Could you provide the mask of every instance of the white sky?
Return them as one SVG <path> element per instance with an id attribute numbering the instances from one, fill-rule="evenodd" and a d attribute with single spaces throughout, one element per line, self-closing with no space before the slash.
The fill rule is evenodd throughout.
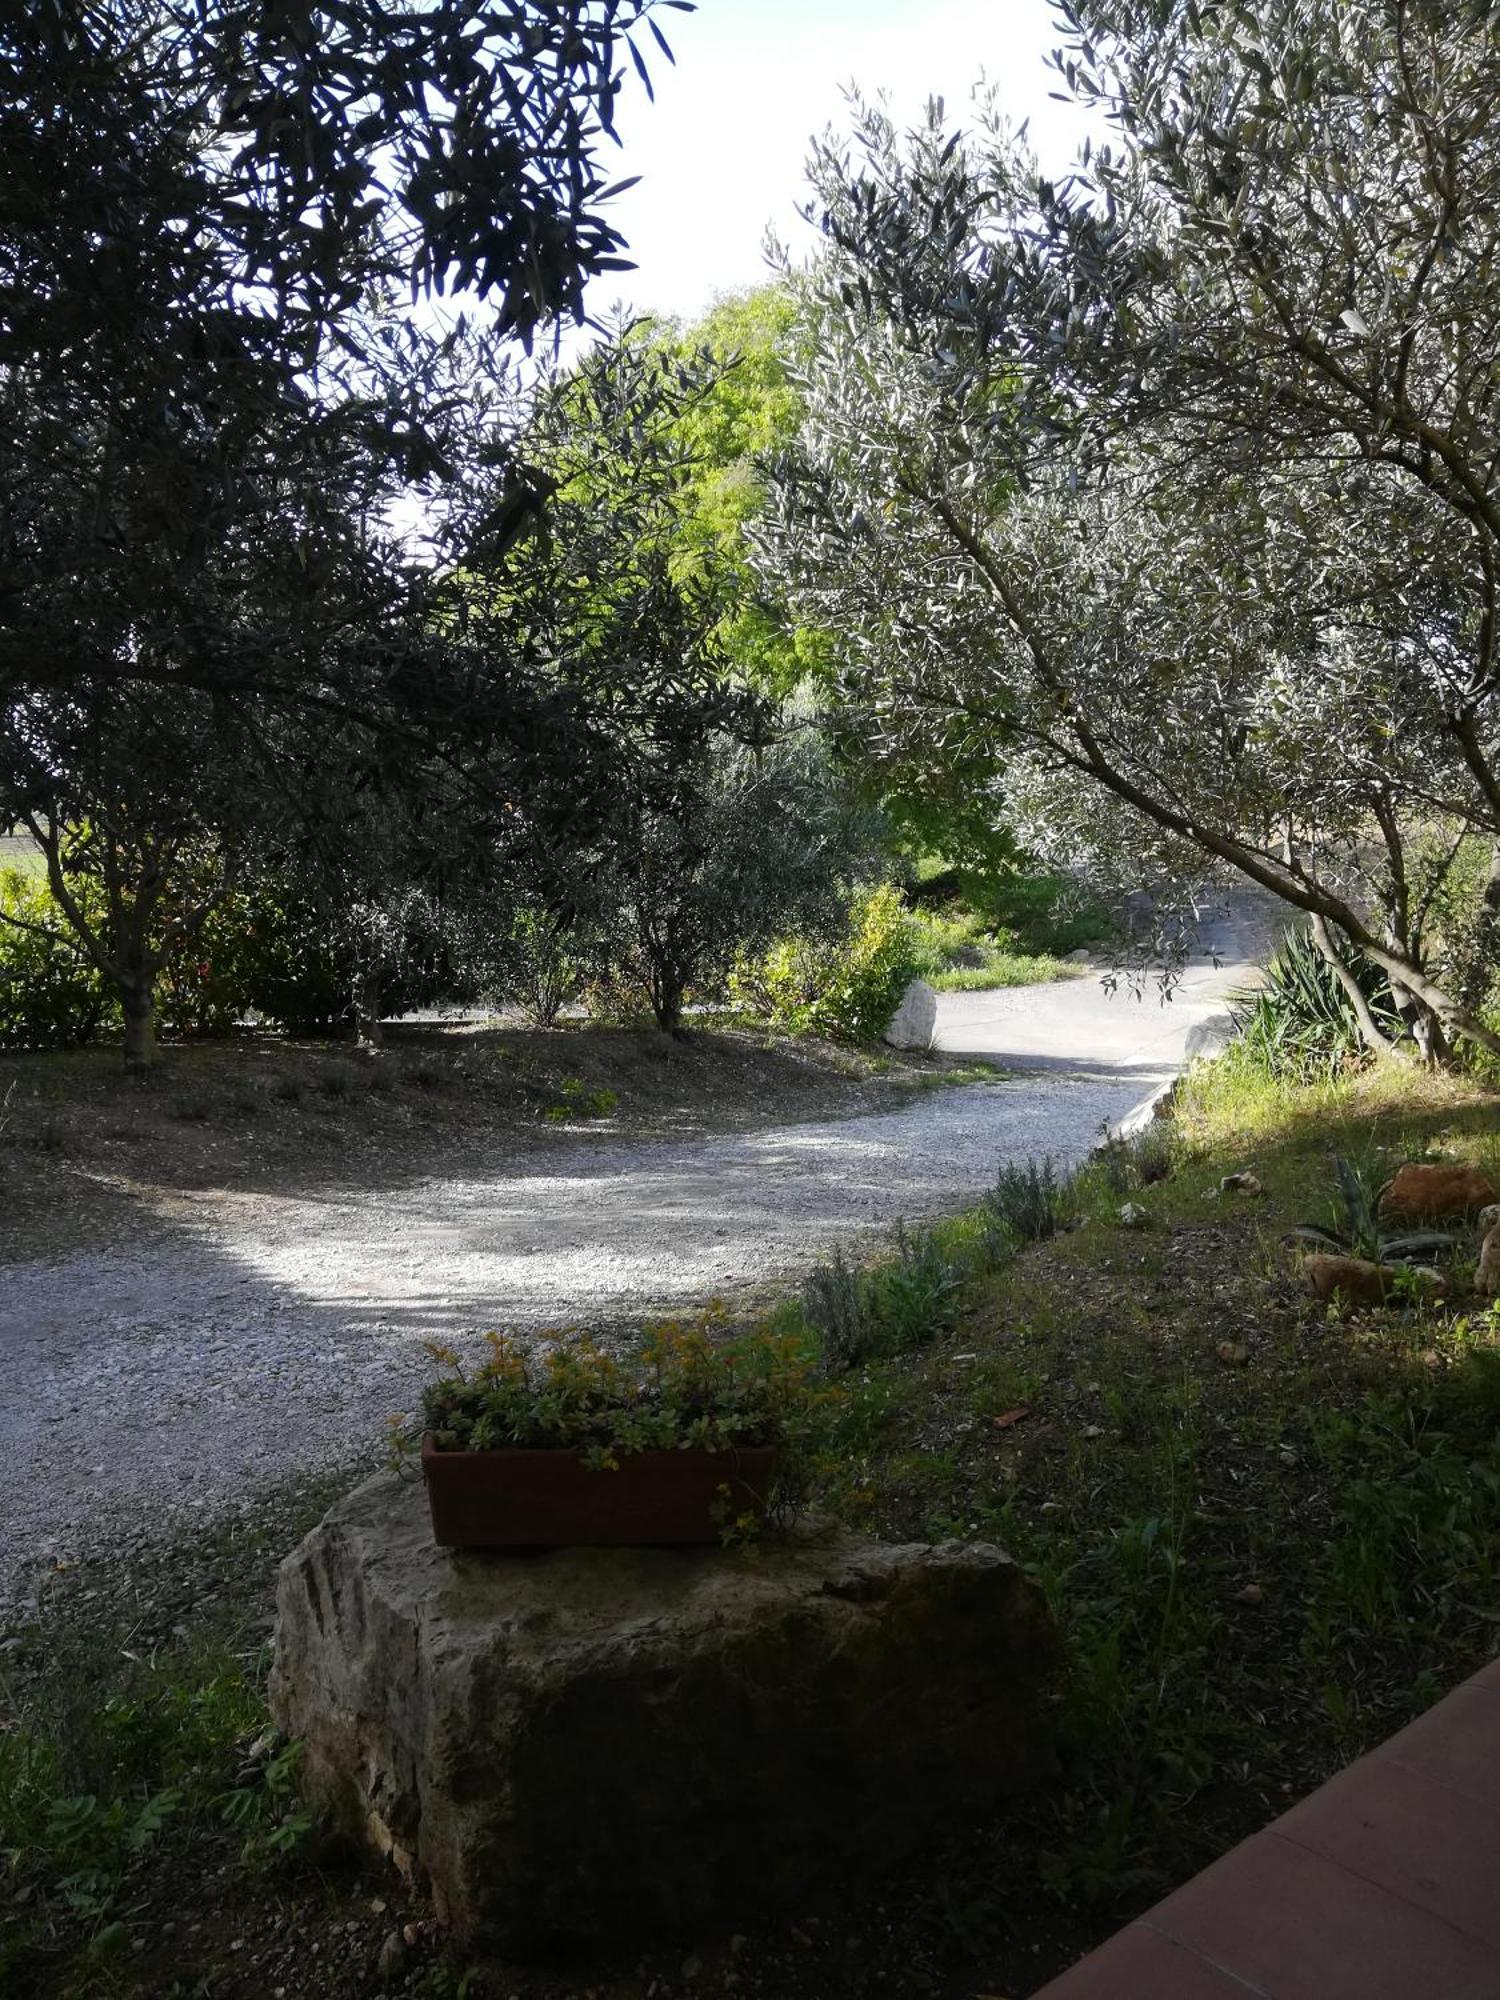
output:
<path id="1" fill-rule="evenodd" d="M 1048 98 L 1056 84 L 1043 58 L 1063 40 L 1047 0 L 702 0 L 692 15 L 661 9 L 658 18 L 677 59 L 673 69 L 645 32 L 639 37 L 657 97 L 653 105 L 631 73 L 616 113 L 623 149 L 607 148 L 605 164 L 613 180 L 639 173 L 643 182 L 610 205 L 639 269 L 596 281 L 589 297 L 592 313 L 621 297 L 633 308 L 695 317 L 720 293 L 765 281 L 762 242 L 768 222 L 795 248 L 805 232 L 796 217 L 809 134 L 845 122 L 841 88 L 853 80 L 868 94 L 887 91 L 898 123 L 914 119 L 930 94 L 943 95 L 952 112 L 963 112 L 981 75 L 996 86 L 1004 109 L 1017 123 L 1026 118 L 1044 169 L 1060 175 L 1075 159 L 1084 127 L 1075 109 Z"/>

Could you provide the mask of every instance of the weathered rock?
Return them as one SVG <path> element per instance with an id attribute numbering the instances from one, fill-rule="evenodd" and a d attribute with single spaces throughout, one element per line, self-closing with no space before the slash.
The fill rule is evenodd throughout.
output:
<path id="1" fill-rule="evenodd" d="M 1040 1593 L 1010 1559 L 988 1545 L 896 1546 L 808 1536 L 747 1551 L 580 1549 L 525 1556 L 443 1552 L 433 1545 L 421 1487 L 382 1474 L 340 1502 L 281 1567 L 273 1702 L 280 1725 L 305 1741 L 304 1771 L 312 1800 L 430 1892 L 445 1923 L 516 1952 L 560 1940 L 693 1933 L 808 1894 L 821 1883 L 888 1864 L 1046 1769 L 1045 1699 L 1056 1645 Z"/>
<path id="2" fill-rule="evenodd" d="M 897 1049 L 924 1052 L 931 1048 L 936 1028 L 937 1012 L 937 997 L 935 991 L 925 980 L 917 979 L 909 984 L 883 1037 L 886 1044 Z"/>
<path id="3" fill-rule="evenodd" d="M 1500 1193 L 1488 1177 L 1470 1165 L 1407 1163 L 1383 1186 L 1378 1197 L 1378 1214 L 1383 1221 L 1434 1222 L 1471 1216 L 1500 1199 Z"/>
<path id="4" fill-rule="evenodd" d="M 1415 1283 L 1435 1296 L 1443 1296 L 1448 1289 L 1447 1282 L 1441 1273 L 1415 1265 L 1400 1266 L 1380 1264 L 1354 1257 L 1316 1254 L 1305 1258 L 1303 1269 L 1312 1290 L 1319 1299 L 1328 1301 L 1338 1294 L 1350 1305 L 1369 1306 L 1384 1304 L 1397 1292 L 1399 1281 Z"/>

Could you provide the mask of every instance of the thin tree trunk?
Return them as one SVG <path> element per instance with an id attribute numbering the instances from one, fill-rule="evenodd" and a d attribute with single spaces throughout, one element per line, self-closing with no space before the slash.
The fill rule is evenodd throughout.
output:
<path id="1" fill-rule="evenodd" d="M 1351 1005 L 1363 1042 L 1369 1051 L 1382 1055 L 1397 1054 L 1396 1044 L 1380 1029 L 1358 980 L 1337 949 L 1325 918 L 1320 915 L 1312 918 L 1310 929 L 1315 944 L 1334 974 Z"/>
<path id="2" fill-rule="evenodd" d="M 354 1021 L 357 1042 L 362 1046 L 375 1048 L 382 1046 L 383 1034 L 381 1019 L 381 978 L 378 965 L 368 964 L 356 971 L 353 993 Z"/>
<path id="3" fill-rule="evenodd" d="M 150 1070 L 156 1061 L 155 1010 L 153 987 L 149 977 L 137 977 L 121 984 L 120 991 L 124 1028 L 124 1064 L 128 1073 L 141 1074 Z"/>
<path id="4" fill-rule="evenodd" d="M 1434 1010 L 1415 994 L 1397 977 L 1393 976 L 1391 982 L 1395 1003 L 1412 1036 L 1422 1063 L 1429 1067 L 1441 1067 L 1452 1060 L 1452 1048 L 1442 1022 Z"/>

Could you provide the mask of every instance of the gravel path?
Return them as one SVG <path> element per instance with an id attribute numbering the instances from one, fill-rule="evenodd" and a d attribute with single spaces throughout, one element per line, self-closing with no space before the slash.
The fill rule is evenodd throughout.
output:
<path id="1" fill-rule="evenodd" d="M 1071 1164 L 1176 1070 L 1191 1032 L 1218 1009 L 1239 968 L 1195 975 L 1173 1005 L 1102 998 L 1096 983 L 944 999 L 942 1042 L 1032 1066 L 993 1084 L 940 1090 L 897 1112 L 682 1143 L 635 1145 L 580 1134 L 566 1173 L 547 1165 L 322 1198 L 218 1195 L 148 1245 L 12 1266 L 0 1274 L 0 1610 L 23 1602 L 37 1568 L 171 1523 L 185 1508 L 212 1510 L 298 1471 L 322 1469 L 367 1447 L 392 1412 L 410 1407 L 429 1366 L 421 1341 L 475 1327 L 610 1323 L 792 1274 L 832 1243 L 971 1201 L 1003 1159 L 1045 1154 Z"/>

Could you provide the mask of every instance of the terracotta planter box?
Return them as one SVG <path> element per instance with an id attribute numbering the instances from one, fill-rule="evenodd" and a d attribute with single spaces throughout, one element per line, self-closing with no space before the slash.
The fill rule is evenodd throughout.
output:
<path id="1" fill-rule="evenodd" d="M 511 1449 L 471 1452 L 437 1451 L 429 1434 L 422 1442 L 422 1463 L 435 1540 L 445 1547 L 542 1547 L 647 1544 L 712 1544 L 722 1536 L 726 1486 L 730 1518 L 750 1510 L 763 1515 L 768 1503 L 777 1457 L 774 1447 L 748 1447 L 720 1454 L 698 1449 L 645 1451 L 621 1457 L 617 1471 L 593 1470 L 584 1463 L 582 1451 L 562 1449 Z"/>

